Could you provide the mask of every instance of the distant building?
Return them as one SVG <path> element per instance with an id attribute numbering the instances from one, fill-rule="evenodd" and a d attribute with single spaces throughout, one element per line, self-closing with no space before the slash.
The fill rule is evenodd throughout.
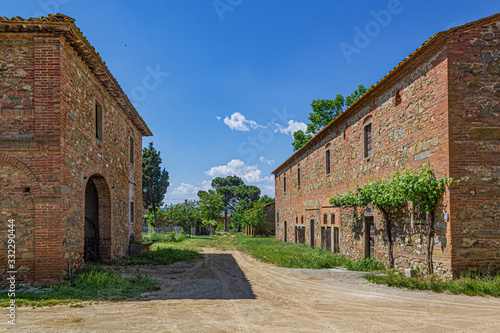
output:
<path id="1" fill-rule="evenodd" d="M 71 270 L 79 268 L 87 261 L 110 261 L 128 254 L 129 239 L 142 240 L 142 136 L 152 136 L 151 132 L 101 58 L 74 23 L 72 18 L 59 14 L 46 17 L 25 19 L 0 17 L 0 132 L 0 221 L 3 226 L 0 230 L 0 276 L 5 277 L 8 257 L 7 241 L 8 236 L 7 221 L 13 218 L 16 232 L 16 265 L 19 283 L 57 283 Z"/>
<path id="2" fill-rule="evenodd" d="M 256 228 L 246 227 L 244 234 L 253 236 L 258 235 L 275 235 L 275 202 L 272 202 L 267 204 L 262 208 L 266 217 L 263 225 Z"/>
<path id="3" fill-rule="evenodd" d="M 219 229 L 223 229 L 224 227 L 224 214 L 221 214 L 216 220 Z M 231 226 L 231 214 L 228 214 L 227 217 L 227 227 L 230 228 Z"/>
<path id="4" fill-rule="evenodd" d="M 386 262 L 387 252 L 382 225 L 382 215 L 377 211 L 333 208 L 329 202 L 330 197 L 347 192 L 354 187 L 404 169 L 417 170 L 427 161 L 438 177 L 448 176 L 462 181 L 451 186 L 437 207 L 433 257 L 435 271 L 442 275 L 455 276 L 470 269 L 489 269 L 493 272 L 499 270 L 500 262 L 500 13 L 495 15 L 436 34 L 399 64 L 366 93 L 274 171 L 276 190 L 276 238 L 281 241 L 301 242 L 338 252 L 353 258 L 372 257 Z M 416 207 L 410 207 L 396 224 L 394 232 L 396 266 L 401 269 L 409 266 L 425 270 L 427 219 Z"/>

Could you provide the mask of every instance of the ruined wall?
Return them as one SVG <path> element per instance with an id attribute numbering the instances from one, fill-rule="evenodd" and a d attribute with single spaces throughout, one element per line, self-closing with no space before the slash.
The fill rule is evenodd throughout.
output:
<path id="1" fill-rule="evenodd" d="M 451 211 L 453 242 L 453 266 L 456 274 L 475 267 L 484 270 L 498 271 L 500 267 L 500 96 L 500 24 L 498 20 L 479 26 L 455 32 L 449 40 L 450 99 L 450 176 L 456 179 L 464 179 L 457 185 L 452 187 Z"/>
<path id="2" fill-rule="evenodd" d="M 310 244 L 310 219 L 314 219 L 314 242 L 318 247 L 321 242 L 321 225 L 340 225 L 340 252 L 351 257 L 362 257 L 364 253 L 363 210 L 355 216 L 352 211 L 331 207 L 329 200 L 331 196 L 346 192 L 356 184 L 361 185 L 371 180 L 377 180 L 398 170 L 417 170 L 427 161 L 439 178 L 448 175 L 448 121 L 447 108 L 448 66 L 446 45 L 440 44 L 428 48 L 404 71 L 378 89 L 369 101 L 356 104 L 349 117 L 345 116 L 311 147 L 299 155 L 285 168 L 276 175 L 276 208 L 280 221 L 276 231 L 278 239 L 283 240 L 284 235 L 283 224 L 287 221 L 288 241 L 294 241 L 294 232 L 296 220 L 300 225 L 303 219 L 306 231 L 306 243 Z M 424 235 L 427 227 L 411 224 L 409 212 L 402 212 L 394 227 L 396 265 L 400 268 L 411 266 L 424 270 L 426 254 L 425 247 L 426 239 Z M 445 195 L 436 213 L 436 232 L 434 252 L 435 269 L 444 275 L 450 274 L 451 262 L 450 235 L 447 231 L 448 226 L 444 219 L 444 213 L 449 211 L 448 194 Z M 387 251 L 381 216 L 375 211 L 376 242 L 375 257 L 380 260 L 387 261 Z M 372 123 L 373 143 L 373 157 L 364 158 L 363 137 L 363 126 Z M 325 150 L 330 150 L 331 173 L 325 174 Z M 301 187 L 297 183 L 297 170 L 300 166 L 301 172 Z M 287 192 L 283 192 L 283 183 L 285 175 L 287 179 Z M 399 92 L 400 104 L 396 103 L 395 95 Z"/>

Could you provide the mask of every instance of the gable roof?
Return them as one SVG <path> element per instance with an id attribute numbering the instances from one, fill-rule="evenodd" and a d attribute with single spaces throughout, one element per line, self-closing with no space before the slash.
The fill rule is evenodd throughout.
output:
<path id="1" fill-rule="evenodd" d="M 0 32 L 58 32 L 65 36 L 69 44 L 71 45 L 112 97 L 117 101 L 127 116 L 139 130 L 143 136 L 152 136 L 152 133 L 143 119 L 133 105 L 115 78 L 111 73 L 99 54 L 84 36 L 79 28 L 74 24 L 75 20 L 68 16 L 61 14 L 50 14 L 46 17 L 25 19 L 18 16 L 12 18 L 0 17 Z"/>
<path id="2" fill-rule="evenodd" d="M 387 74 L 374 85 L 367 90 L 361 97 L 335 118 L 326 126 L 322 129 L 309 141 L 274 170 L 272 174 L 277 175 L 279 171 L 285 168 L 293 159 L 298 157 L 319 141 L 332 129 L 348 117 L 352 115 L 356 112 L 356 108 L 367 101 L 384 86 L 384 84 L 401 72 L 411 63 L 415 61 L 419 55 L 428 50 L 434 45 L 446 38 L 450 34 L 491 20 L 492 21 L 500 18 L 500 13 L 498 13 L 493 15 L 440 32 L 436 33 L 413 52 L 411 53 L 405 58 Z"/>

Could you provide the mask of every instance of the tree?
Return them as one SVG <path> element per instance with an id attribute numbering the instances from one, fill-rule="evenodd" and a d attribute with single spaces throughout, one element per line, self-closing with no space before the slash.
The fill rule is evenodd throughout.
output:
<path id="1" fill-rule="evenodd" d="M 153 212 L 154 216 L 155 225 L 157 225 L 157 209 L 163 205 L 163 200 L 169 185 L 169 176 L 168 172 L 160 167 L 162 161 L 160 156 L 160 152 L 155 149 L 152 142 L 150 142 L 148 147 L 143 148 L 143 159 L 142 163 L 143 175 L 143 186 L 142 190 L 143 194 L 143 207 Z"/>
<path id="2" fill-rule="evenodd" d="M 237 203 L 243 200 L 248 202 L 258 200 L 260 196 L 260 189 L 255 186 L 245 185 L 242 179 L 236 176 L 228 176 L 224 178 L 217 177 L 212 180 L 212 187 L 215 189 L 216 193 L 222 195 L 223 199 L 224 213 L 224 230 L 227 231 L 227 217 L 228 211 L 235 211 Z"/>
<path id="3" fill-rule="evenodd" d="M 197 195 L 200 199 L 198 203 L 199 203 L 200 214 L 202 219 L 206 221 L 211 220 L 216 220 L 220 213 L 224 209 L 223 202 L 223 196 L 217 193 L 213 190 L 209 190 L 207 191 L 199 191 Z"/>
<path id="4" fill-rule="evenodd" d="M 166 225 L 180 226 L 184 229 L 187 230 L 192 227 L 196 226 L 197 223 L 201 222 L 200 210 L 198 205 L 198 201 L 192 200 L 186 200 L 182 203 L 168 206 L 165 210 L 166 214 Z"/>
<path id="5" fill-rule="evenodd" d="M 432 273 L 432 253 L 434 230 L 434 212 L 438 202 L 446 188 L 452 181 L 452 179 L 445 177 L 437 179 L 427 163 L 423 167 L 418 174 L 416 171 L 407 171 L 403 173 L 396 172 L 389 178 L 383 178 L 377 182 L 369 182 L 362 187 L 356 186 L 356 189 L 345 194 L 335 196 L 330 199 L 331 206 L 340 207 L 353 207 L 355 208 L 365 206 L 371 203 L 374 207 L 382 212 L 384 217 L 384 227 L 388 244 L 389 267 L 394 267 L 392 227 L 393 219 L 399 209 L 411 202 L 415 205 L 420 205 L 423 211 L 430 213 L 430 220 L 428 234 L 427 259 L 428 272 Z"/>
<path id="6" fill-rule="evenodd" d="M 308 119 L 310 122 L 307 126 L 305 134 L 301 129 L 293 133 L 294 141 L 292 142 L 293 150 L 296 151 L 306 144 L 313 136 L 326 126 L 342 112 L 348 107 L 362 96 L 367 90 L 362 83 L 360 84 L 355 91 L 345 98 L 342 94 L 337 94 L 334 100 L 324 99 L 313 100 L 311 104 L 312 112 L 309 113 Z"/>

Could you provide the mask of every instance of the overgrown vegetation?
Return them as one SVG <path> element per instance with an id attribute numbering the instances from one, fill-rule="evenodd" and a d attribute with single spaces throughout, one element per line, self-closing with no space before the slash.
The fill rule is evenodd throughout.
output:
<path id="1" fill-rule="evenodd" d="M 166 233 L 158 233 L 154 232 L 148 233 L 143 233 L 143 243 L 148 243 L 153 241 L 162 242 L 167 242 L 178 243 L 183 241 L 190 235 L 187 233 L 183 230 L 182 229 L 178 235 L 175 231 L 173 231 Z"/>
<path id="2" fill-rule="evenodd" d="M 180 246 L 203 247 L 214 247 L 223 250 L 238 250 L 248 254 L 257 259 L 283 267 L 294 268 L 310 268 L 314 269 L 344 267 L 350 270 L 368 271 L 377 270 L 384 270 L 383 264 L 370 258 L 357 260 L 351 260 L 342 256 L 318 249 L 313 249 L 304 244 L 286 243 L 277 241 L 272 237 L 251 237 L 239 233 L 224 234 L 210 237 L 194 237 Z"/>
<path id="3" fill-rule="evenodd" d="M 186 262 L 191 262 L 194 260 L 203 258 L 201 254 L 195 249 L 173 247 L 166 244 L 162 244 L 154 247 L 152 251 L 146 252 L 138 257 L 127 257 L 122 260 L 127 264 L 134 265 L 154 264 L 161 265 L 168 265 L 177 262 L 185 261 Z"/>
<path id="4" fill-rule="evenodd" d="M 387 285 L 392 287 L 405 288 L 412 290 L 430 290 L 436 292 L 441 292 L 448 291 L 455 294 L 464 294 L 472 296 L 477 295 L 481 296 L 488 295 L 496 297 L 500 297 L 500 275 L 494 276 L 487 275 L 481 276 L 470 275 L 453 280 L 440 279 L 435 275 L 421 276 L 410 278 L 406 277 L 403 273 L 396 271 L 390 271 L 385 275 L 367 274 L 365 278 L 374 283 Z"/>
<path id="5" fill-rule="evenodd" d="M 56 286 L 44 289 L 38 292 L 32 291 L 21 291 L 16 293 L 16 306 L 50 306 L 58 304 L 78 302 L 86 300 L 103 301 L 118 301 L 136 297 L 141 295 L 142 293 L 155 291 L 160 289 L 158 282 L 140 275 L 129 278 L 125 278 L 117 271 L 92 265 L 86 265 L 79 271 Z M 0 307 L 7 307 L 10 303 L 10 298 L 8 298 L 6 293 L 2 293 L 0 299 Z"/>

